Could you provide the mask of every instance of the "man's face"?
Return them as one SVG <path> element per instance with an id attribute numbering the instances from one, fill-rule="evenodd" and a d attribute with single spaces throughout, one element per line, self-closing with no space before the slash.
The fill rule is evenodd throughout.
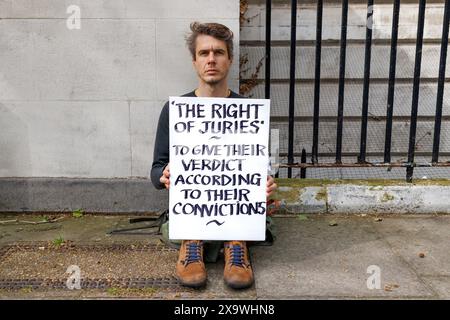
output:
<path id="1" fill-rule="evenodd" d="M 211 36 L 205 35 L 199 35 L 196 40 L 196 58 L 193 62 L 193 64 L 201 81 L 210 85 L 215 85 L 224 81 L 226 81 L 227 77 L 232 61 L 229 57 L 226 45 L 226 43 Z"/>

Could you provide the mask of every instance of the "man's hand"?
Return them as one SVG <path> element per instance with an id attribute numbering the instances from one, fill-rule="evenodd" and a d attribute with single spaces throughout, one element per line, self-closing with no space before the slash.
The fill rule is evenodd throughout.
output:
<path id="1" fill-rule="evenodd" d="M 165 185 L 165 188 L 168 189 L 169 189 L 170 185 L 170 170 L 169 168 L 170 162 L 165 168 L 163 172 L 163 174 L 160 178 L 160 182 Z"/>
<path id="2" fill-rule="evenodd" d="M 266 192 L 266 196 L 267 198 L 271 196 L 273 193 L 275 189 L 276 191 L 277 185 L 273 177 L 269 175 L 267 177 Z"/>

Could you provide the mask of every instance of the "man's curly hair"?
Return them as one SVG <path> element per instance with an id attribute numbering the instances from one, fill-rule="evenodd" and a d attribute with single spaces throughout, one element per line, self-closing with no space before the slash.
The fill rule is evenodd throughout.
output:
<path id="1" fill-rule="evenodd" d="M 208 35 L 220 40 L 224 41 L 226 44 L 229 60 L 233 59 L 233 32 L 229 28 L 224 25 L 217 23 L 205 23 L 193 22 L 190 26 L 191 32 L 186 38 L 186 43 L 194 61 L 196 60 L 196 40 L 199 35 Z"/>

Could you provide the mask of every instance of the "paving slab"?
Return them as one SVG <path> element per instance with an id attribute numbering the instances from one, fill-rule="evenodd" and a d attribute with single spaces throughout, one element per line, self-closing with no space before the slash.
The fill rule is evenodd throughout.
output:
<path id="1" fill-rule="evenodd" d="M 395 253 L 400 256 L 421 276 L 450 276 L 450 256 L 449 252 L 450 236 L 449 228 L 450 220 L 450 216 L 446 215 L 438 216 L 416 217 L 408 219 L 400 217 L 395 217 L 389 218 L 381 223 L 375 225 L 376 229 L 392 248 Z"/>
<path id="2" fill-rule="evenodd" d="M 109 243 L 136 242 L 143 243 L 154 242 L 158 244 L 159 240 L 158 236 L 145 234 L 139 235 L 131 235 L 119 234 L 112 236 L 107 233 L 118 228 L 126 228 L 149 225 L 145 223 L 131 224 L 128 223 L 130 216 L 116 215 L 85 215 L 79 218 L 75 218 L 70 215 L 53 215 L 56 219 L 50 223 L 41 223 L 47 215 L 36 215 L 22 214 L 18 215 L 8 214 L 0 214 L 2 221 L 18 220 L 14 223 L 0 223 L 0 245 L 24 241 L 52 241 L 59 238 L 72 241 L 79 243 Z M 139 232 L 149 232 L 150 230 L 143 229 Z"/>
<path id="3" fill-rule="evenodd" d="M 256 279 L 256 291 L 259 298 L 328 298 L 332 297 L 343 298 L 434 298 L 436 294 L 415 273 L 404 260 L 395 253 L 374 227 L 373 217 L 368 218 L 323 216 L 310 217 L 306 220 L 293 218 L 276 219 L 279 237 L 273 246 L 268 248 L 255 247 L 252 252 Z M 374 274 L 370 266 L 378 266 L 380 273 L 380 289 L 368 289 L 367 280 Z"/>
<path id="4" fill-rule="evenodd" d="M 425 276 L 423 277 L 425 281 L 425 282 L 429 284 L 438 294 L 440 299 L 443 299 L 450 300 L 450 277 L 436 276 Z"/>

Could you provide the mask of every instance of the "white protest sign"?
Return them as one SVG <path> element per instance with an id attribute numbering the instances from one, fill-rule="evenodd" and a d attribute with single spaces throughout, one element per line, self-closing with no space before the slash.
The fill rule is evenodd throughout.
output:
<path id="1" fill-rule="evenodd" d="M 266 187 L 269 159 L 268 141 L 269 137 L 270 100 L 260 99 L 209 98 L 185 97 L 169 97 L 170 143 L 169 239 L 222 240 L 246 240 L 265 241 L 266 217 Z"/>

